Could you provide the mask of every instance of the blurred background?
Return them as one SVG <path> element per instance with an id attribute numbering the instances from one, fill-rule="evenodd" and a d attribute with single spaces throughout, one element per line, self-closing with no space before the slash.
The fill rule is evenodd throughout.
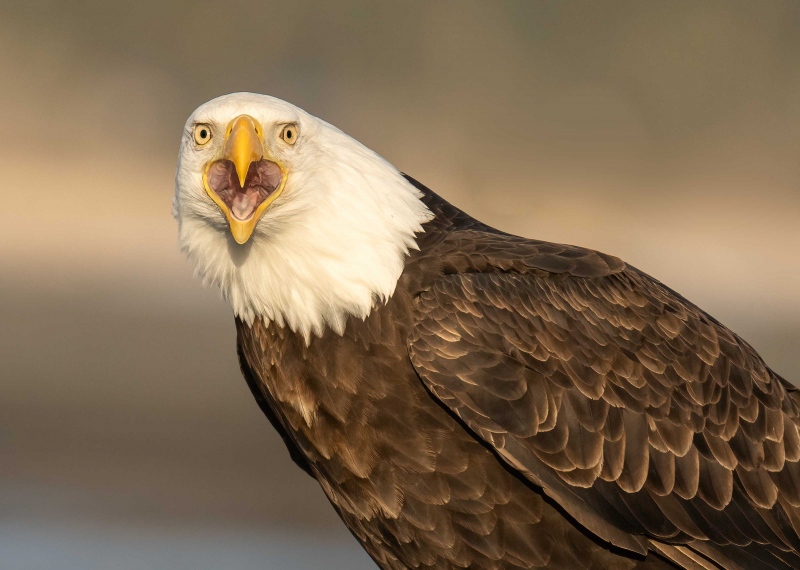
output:
<path id="1" fill-rule="evenodd" d="M 232 91 L 256 91 L 286 99 L 341 128 L 471 214 L 505 231 L 541 239 L 583 245 L 618 255 L 688 296 L 752 343 L 772 367 L 792 381 L 800 380 L 800 2 L 766 2 L 487 2 L 483 1 L 311 2 L 140 0 L 136 2 L 3 0 L 0 4 L 0 513 L 0 569 L 365 569 L 374 567 L 337 518 L 318 486 L 297 468 L 254 402 L 238 370 L 232 314 L 213 291 L 202 289 L 176 247 L 176 226 L 170 214 L 177 149 L 184 122 L 196 105 Z"/>

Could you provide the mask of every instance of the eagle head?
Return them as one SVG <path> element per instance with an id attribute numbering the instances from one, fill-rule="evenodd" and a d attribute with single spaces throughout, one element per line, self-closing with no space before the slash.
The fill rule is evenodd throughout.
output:
<path id="1" fill-rule="evenodd" d="M 415 235 L 432 215 L 420 199 L 421 195 L 391 164 L 335 127 L 280 99 L 251 93 L 235 93 L 211 100 L 195 110 L 186 123 L 180 148 L 172 215 L 178 220 L 180 245 L 205 283 L 218 288 L 237 316 L 250 324 L 256 317 L 288 326 L 308 339 L 311 334 L 321 335 L 326 326 L 341 334 L 348 316 L 366 317 L 377 303 L 386 301 L 393 293 L 409 249 L 416 248 Z"/>

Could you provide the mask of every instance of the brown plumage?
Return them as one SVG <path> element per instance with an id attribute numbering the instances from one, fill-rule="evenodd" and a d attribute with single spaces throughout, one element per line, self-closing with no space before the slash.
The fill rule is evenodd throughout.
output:
<path id="1" fill-rule="evenodd" d="M 245 376 L 259 404 L 284 439 L 294 460 L 318 481 L 342 519 L 381 568 L 505 568 L 623 569 L 800 568 L 800 449 L 798 392 L 768 367 L 751 346 L 707 314 L 659 282 L 614 257 L 586 249 L 519 238 L 484 226 L 411 179 L 436 217 L 426 224 L 392 297 L 363 320 L 350 318 L 342 337 L 330 331 L 309 340 L 273 323 L 237 321 L 240 361 Z"/>

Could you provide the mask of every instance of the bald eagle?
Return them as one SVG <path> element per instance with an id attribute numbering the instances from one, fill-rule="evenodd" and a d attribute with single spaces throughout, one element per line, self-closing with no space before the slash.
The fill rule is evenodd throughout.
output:
<path id="1" fill-rule="evenodd" d="M 800 569 L 800 395 L 740 337 L 667 286 L 615 257 L 588 249 L 517 237 L 492 228 L 472 218 L 341 131 L 286 102 L 263 95 L 240 93 L 217 98 L 199 107 L 187 121 L 181 145 L 174 203 L 181 247 L 204 282 L 219 289 L 234 311 L 241 370 L 256 400 L 280 435 L 297 465 L 316 480 L 347 527 L 381 568 L 566 569 Z"/>

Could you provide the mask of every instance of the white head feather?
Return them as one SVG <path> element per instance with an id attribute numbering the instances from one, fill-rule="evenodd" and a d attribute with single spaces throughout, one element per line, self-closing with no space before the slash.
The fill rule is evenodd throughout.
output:
<path id="1" fill-rule="evenodd" d="M 179 224 L 179 243 L 205 284 L 217 286 L 238 317 L 251 324 L 256 317 L 286 325 L 309 340 L 311 334 L 321 335 L 326 325 L 341 335 L 348 315 L 365 318 L 378 302 L 384 302 L 393 294 L 409 249 L 416 249 L 415 235 L 433 215 L 419 199 L 421 195 L 391 164 L 338 129 L 288 103 L 269 96 L 247 93 L 236 93 L 214 99 L 199 107 L 187 121 L 180 149 L 173 213 Z M 221 157 L 224 129 L 233 118 L 243 113 L 257 119 L 263 128 L 265 155 L 279 160 L 288 170 L 285 188 L 260 219 L 250 239 L 243 246 L 233 240 L 225 216 L 207 194 L 201 178 L 206 164 Z M 208 123 L 216 135 L 208 145 L 197 146 L 192 138 L 195 123 Z M 298 137 L 295 145 L 288 145 L 279 138 L 281 127 L 289 122 L 298 126 Z"/>

